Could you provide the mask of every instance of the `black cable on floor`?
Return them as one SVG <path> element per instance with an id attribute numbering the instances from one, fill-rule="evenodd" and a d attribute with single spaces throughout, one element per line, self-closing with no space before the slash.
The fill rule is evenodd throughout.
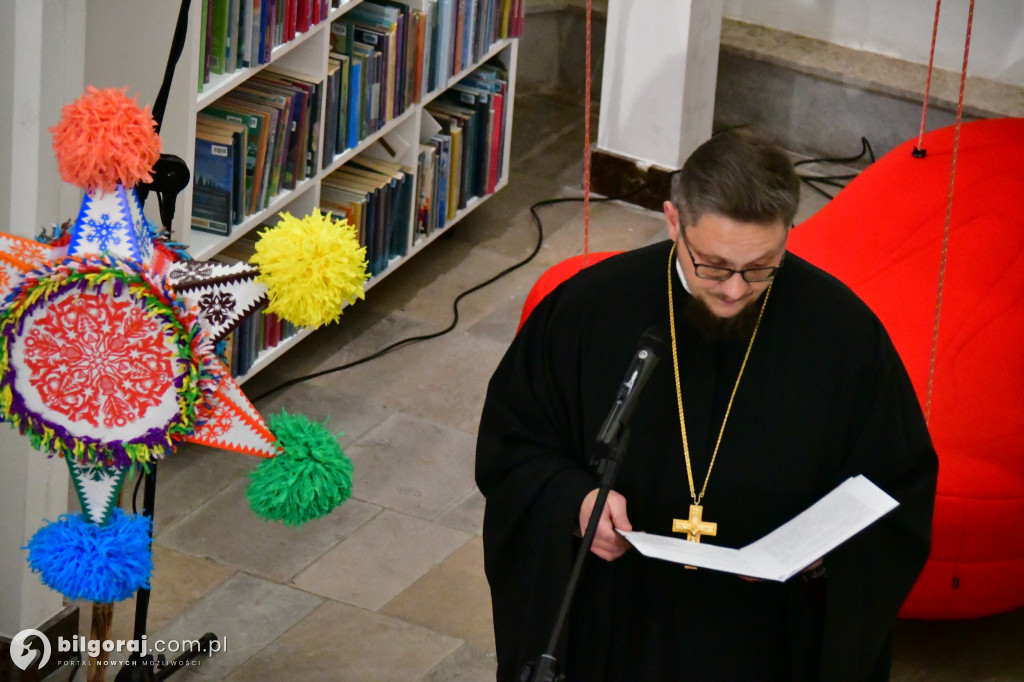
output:
<path id="1" fill-rule="evenodd" d="M 453 301 L 453 320 L 448 326 L 438 332 L 401 339 L 371 354 L 345 364 L 290 379 L 271 388 L 250 399 L 255 403 L 283 389 L 308 380 L 357 366 L 378 358 L 396 349 L 412 343 L 434 339 L 444 335 L 455 329 L 459 320 L 458 305 L 462 299 L 500 279 L 533 260 L 543 244 L 543 225 L 537 209 L 543 206 L 572 202 L 583 202 L 583 197 L 562 197 L 539 201 L 530 206 L 530 212 L 537 229 L 537 240 L 531 253 L 521 261 L 501 271 L 484 281 L 460 293 Z M 627 199 L 651 187 L 652 183 L 647 183 L 624 195 L 616 197 L 599 197 L 590 199 L 592 203 Z"/>

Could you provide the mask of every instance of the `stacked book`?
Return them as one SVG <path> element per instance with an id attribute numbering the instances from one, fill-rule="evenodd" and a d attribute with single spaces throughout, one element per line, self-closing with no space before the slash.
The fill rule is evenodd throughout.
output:
<path id="1" fill-rule="evenodd" d="M 318 161 L 320 102 L 322 85 L 301 74 L 275 67 L 265 69 L 202 111 L 197 117 L 192 228 L 225 236 L 247 216 L 264 209 L 279 192 L 295 188 L 298 183 L 316 174 Z"/>
<path id="2" fill-rule="evenodd" d="M 522 36 L 523 20 L 523 0 L 426 0 L 426 13 L 428 17 L 425 86 L 427 92 L 445 88 L 450 78 L 482 59 L 491 46 L 498 40 Z"/>
<path id="3" fill-rule="evenodd" d="M 200 55 L 202 67 L 199 71 L 198 89 L 201 93 L 204 85 L 210 82 L 212 74 L 232 73 L 236 70 L 270 62 L 273 48 L 290 41 L 322 21 L 327 21 L 330 6 L 339 6 L 337 0 L 331 5 L 325 0 L 199 0 L 201 4 Z"/>
<path id="4" fill-rule="evenodd" d="M 429 236 L 433 231 L 444 227 L 473 197 L 484 197 L 494 192 L 499 179 L 504 176 L 505 114 L 505 100 L 508 90 L 508 73 L 500 64 L 485 64 L 467 76 L 425 108 L 427 120 L 423 126 L 418 159 L 417 216 L 416 237 Z"/>
<path id="5" fill-rule="evenodd" d="M 364 154 L 355 158 L 336 171 L 325 177 L 321 184 L 320 210 L 326 213 L 330 212 L 335 218 L 344 219 L 357 228 L 360 244 L 366 247 L 369 274 L 376 275 L 384 271 L 391 260 L 406 255 L 409 245 L 412 219 L 414 184 L 413 169 Z"/>
<path id="6" fill-rule="evenodd" d="M 224 359 L 230 370 L 232 376 L 242 376 L 248 373 L 261 353 L 293 335 L 297 330 L 294 325 L 261 308 L 249 314 L 224 340 Z M 214 258 L 227 263 L 247 262 L 255 252 L 255 242 L 258 235 L 253 231 L 229 245 Z"/>
<path id="7" fill-rule="evenodd" d="M 331 49 L 328 68 L 324 166 L 328 166 L 334 156 L 352 147 L 402 113 L 420 98 L 422 91 L 423 45 L 426 28 L 426 15 L 401 3 L 362 2 L 334 22 L 331 27 Z"/>

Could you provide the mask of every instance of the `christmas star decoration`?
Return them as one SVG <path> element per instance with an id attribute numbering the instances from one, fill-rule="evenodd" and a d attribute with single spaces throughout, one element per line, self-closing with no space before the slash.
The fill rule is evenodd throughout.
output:
<path id="1" fill-rule="evenodd" d="M 300 324 L 315 326 L 337 318 L 343 303 L 362 296 L 367 264 L 353 229 L 318 213 L 300 221 L 286 215 L 285 231 L 271 227 L 277 243 L 264 250 L 265 274 L 258 263 L 197 262 L 169 247 L 146 218 L 134 186 L 147 180 L 160 148 L 152 117 L 120 90 L 89 90 L 82 98 L 64 108 L 61 122 L 52 130 L 60 175 L 86 190 L 79 214 L 61 238 L 47 245 L 0 232 L 0 418 L 21 431 L 36 448 L 65 459 L 85 514 L 44 526 L 29 545 L 29 562 L 47 584 L 72 598 L 108 599 L 112 582 L 119 599 L 148 583 L 151 560 L 106 553 L 67 557 L 68 547 L 139 546 L 138 535 L 150 533 L 150 526 L 115 508 L 126 474 L 169 455 L 184 441 L 275 459 L 292 445 L 303 454 L 291 454 L 265 475 L 258 466 L 248 498 L 263 517 L 295 524 L 327 513 L 347 497 L 351 487 L 351 465 L 326 427 L 294 414 L 274 422 L 290 436 L 280 440 L 249 401 L 214 348 L 247 316 L 274 301 L 289 300 Z M 84 585 L 67 562 L 99 566 Z M 139 573 L 126 581 L 121 568 L 133 565 Z M 105 537 L 104 541 L 79 541 L 81 533 Z"/>

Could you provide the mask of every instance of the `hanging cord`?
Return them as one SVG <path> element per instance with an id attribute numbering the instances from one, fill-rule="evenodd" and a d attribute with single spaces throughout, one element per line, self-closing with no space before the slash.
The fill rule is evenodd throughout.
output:
<path id="1" fill-rule="evenodd" d="M 936 5 L 931 43 L 929 60 L 920 127 L 917 145 L 913 148 L 912 155 L 916 158 L 924 158 L 926 155 L 926 151 L 923 147 L 923 139 L 929 100 L 930 85 L 933 69 L 934 56 L 941 4 L 941 0 L 936 0 Z"/>
<path id="2" fill-rule="evenodd" d="M 583 267 L 587 267 L 589 254 L 590 165 L 590 135 L 591 113 L 591 70 L 592 48 L 592 0 L 587 0 L 586 9 L 585 89 L 584 98 L 584 165 L 583 188 L 584 236 Z"/>
<path id="3" fill-rule="evenodd" d="M 152 178 L 151 182 L 140 183 L 135 187 L 140 204 L 144 209 L 150 191 L 156 192 L 161 221 L 166 237 L 170 236 L 175 209 L 176 196 L 189 184 L 190 174 L 186 161 L 176 156 L 165 152 L 161 153 L 151 172 Z M 183 51 L 188 29 L 188 19 L 191 0 L 181 0 L 178 16 L 161 84 L 152 109 L 156 134 L 160 133 L 176 66 Z"/>
<path id="4" fill-rule="evenodd" d="M 191 0 L 182 0 L 179 9 L 179 13 L 176 24 L 162 82 L 154 103 L 152 113 L 153 117 L 156 122 L 156 132 L 159 134 L 171 88 L 174 72 L 183 50 L 188 28 L 188 17 Z"/>
<path id="5" fill-rule="evenodd" d="M 183 51 L 188 29 L 188 18 L 191 0 L 181 0 L 179 11 L 160 87 L 152 108 L 152 115 L 155 122 L 155 132 L 160 132 L 177 64 Z M 170 218 L 173 214 L 175 199 L 173 195 L 167 198 L 158 193 L 158 201 L 160 205 L 161 217 L 164 222 L 163 227 L 170 233 Z M 145 475 L 138 475 L 136 480 L 132 496 L 132 512 L 138 514 L 137 497 Z M 140 205 L 144 207 L 150 189 L 149 185 L 137 188 Z M 185 163 L 171 155 L 162 154 L 158 165 L 170 159 Z M 184 182 L 188 181 L 187 167 L 185 167 Z M 172 171 L 178 167 L 171 161 L 170 165 Z M 172 180 L 170 184 L 180 184 Z M 174 244 L 167 242 L 173 248 Z M 178 176 L 182 177 L 179 169 Z"/>
<path id="6" fill-rule="evenodd" d="M 955 125 L 945 222 L 935 312 L 933 336 L 930 360 L 925 412 L 926 422 L 930 422 L 930 412 L 932 399 L 940 321 L 941 305 L 947 260 L 955 177 L 962 117 L 964 94 L 975 2 L 970 0 L 969 11 Z"/>

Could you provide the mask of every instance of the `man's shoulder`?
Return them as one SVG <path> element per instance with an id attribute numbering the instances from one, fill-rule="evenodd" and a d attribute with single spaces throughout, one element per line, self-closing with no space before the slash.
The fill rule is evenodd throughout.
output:
<path id="1" fill-rule="evenodd" d="M 636 249 L 619 253 L 589 265 L 559 284 L 537 304 L 524 327 L 534 327 L 539 320 L 549 334 L 557 329 L 569 334 L 579 334 L 583 328 L 596 324 L 601 320 L 623 320 L 637 314 L 640 308 L 647 309 L 651 301 L 664 293 L 667 262 L 671 242 L 666 241 Z"/>
<path id="2" fill-rule="evenodd" d="M 779 277 L 780 293 L 793 304 L 792 309 L 801 319 L 832 334 L 839 333 L 849 339 L 863 334 L 874 339 L 880 332 L 885 333 L 883 325 L 875 313 L 850 287 L 833 275 L 792 253 L 786 253 L 785 277 Z M 862 338 L 866 343 L 869 338 Z"/>
<path id="3" fill-rule="evenodd" d="M 635 291 L 635 287 L 657 282 L 664 282 L 671 242 L 666 240 L 654 244 L 618 253 L 582 269 L 565 283 L 568 293 L 589 298 L 599 294 L 605 294 L 620 290 Z"/>
<path id="4" fill-rule="evenodd" d="M 870 309 L 851 288 L 833 275 L 810 262 L 788 251 L 784 268 L 787 275 L 793 275 L 785 280 L 788 286 L 805 293 L 809 300 L 832 309 L 838 306 L 848 313 L 872 315 Z"/>

